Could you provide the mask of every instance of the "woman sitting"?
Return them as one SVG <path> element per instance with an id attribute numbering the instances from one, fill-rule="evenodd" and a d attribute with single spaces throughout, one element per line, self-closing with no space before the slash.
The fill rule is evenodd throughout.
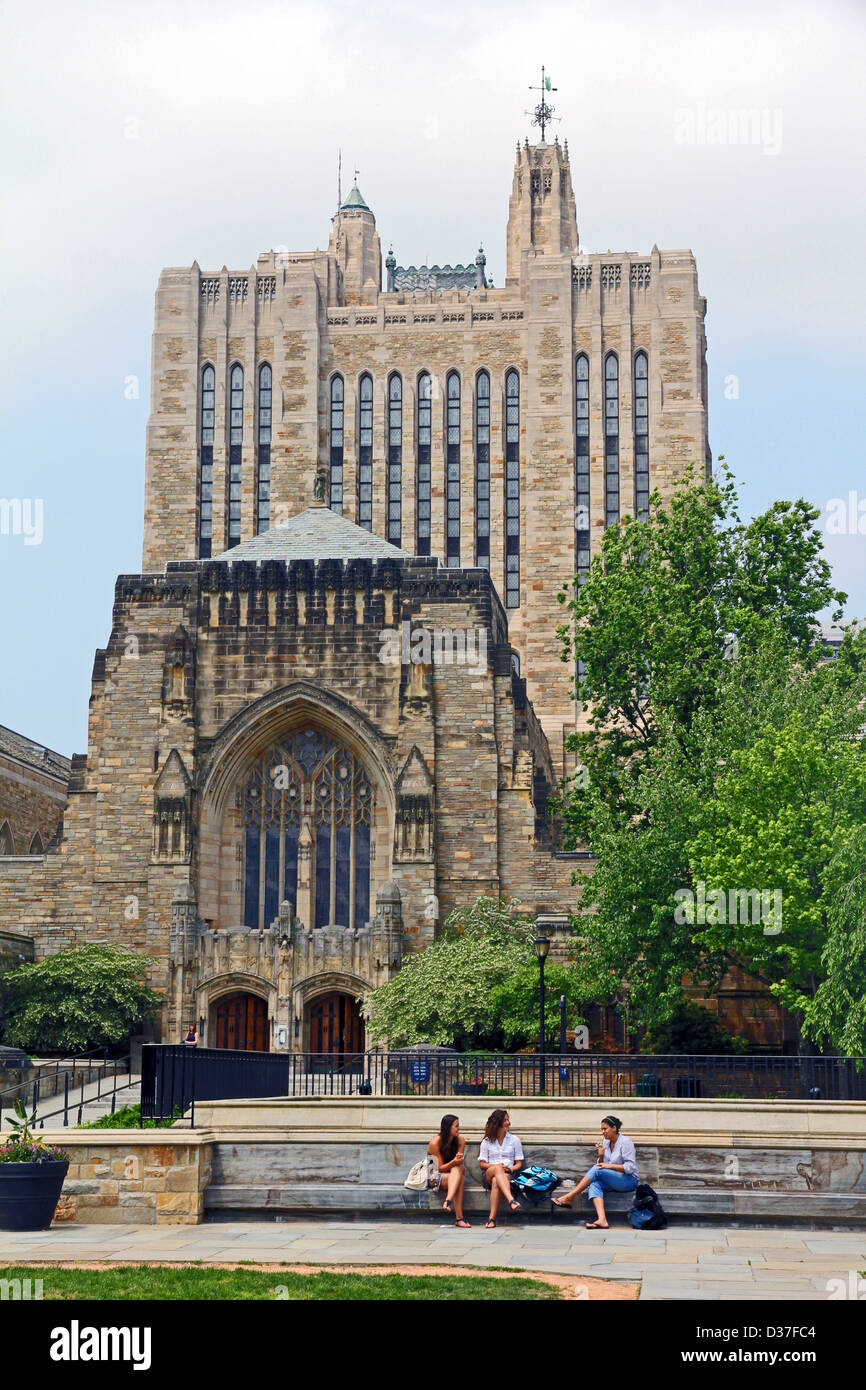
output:
<path id="1" fill-rule="evenodd" d="M 445 1212 L 456 1216 L 455 1225 L 461 1228 L 469 1228 L 470 1224 L 463 1217 L 463 1203 L 465 1184 L 465 1138 L 460 1134 L 458 1117 L 447 1113 L 441 1120 L 439 1133 L 429 1143 L 427 1152 L 436 1158 L 441 1181 L 447 1182 L 446 1197 L 442 1207 Z"/>
<path id="2" fill-rule="evenodd" d="M 510 1185 L 511 1176 L 519 1171 L 524 1161 L 524 1155 L 520 1139 L 510 1132 L 510 1118 L 507 1111 L 498 1108 L 491 1113 L 485 1128 L 485 1134 L 480 1146 L 479 1163 L 490 1191 L 490 1214 L 485 1228 L 490 1229 L 496 1226 L 496 1217 L 502 1196 L 508 1202 L 512 1212 L 520 1210 L 520 1203 L 513 1198 Z"/>
<path id="3" fill-rule="evenodd" d="M 601 1121 L 602 1140 L 596 1146 L 599 1160 L 572 1189 L 557 1198 L 552 1198 L 553 1206 L 570 1208 L 573 1198 L 587 1189 L 596 1209 L 596 1221 L 584 1223 L 588 1229 L 607 1229 L 609 1224 L 606 1217 L 604 1202 L 604 1191 L 630 1192 L 636 1188 L 638 1181 L 638 1171 L 634 1143 L 626 1136 L 621 1134 L 621 1120 L 613 1116 L 609 1116 Z"/>

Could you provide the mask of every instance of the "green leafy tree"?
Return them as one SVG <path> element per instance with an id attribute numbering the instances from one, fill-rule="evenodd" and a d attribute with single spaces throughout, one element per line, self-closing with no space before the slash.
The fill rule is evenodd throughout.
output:
<path id="1" fill-rule="evenodd" d="M 408 960 L 393 979 L 369 993 L 364 1000 L 370 1036 L 395 1048 L 418 1043 L 497 1050 L 519 1046 L 538 1038 L 539 970 L 532 945 L 535 935 L 534 922 L 518 913 L 515 903 L 486 897 L 448 915 L 439 940 Z M 565 993 L 573 1006 L 576 998 L 574 971 L 551 962 L 546 969 L 550 992 Z M 558 1036 L 558 1011 L 551 1009 L 550 1038 Z"/>
<path id="2" fill-rule="evenodd" d="M 816 614 L 846 597 L 834 589 L 815 523 L 818 513 L 804 502 L 779 502 L 746 526 L 738 518 L 735 482 L 725 468 L 719 481 L 683 483 L 666 503 L 655 493 L 648 520 L 609 528 L 580 590 L 561 595 L 570 619 L 560 630 L 562 660 L 581 663 L 580 695 L 588 704 L 588 727 L 568 740 L 579 770 L 565 783 L 557 803 L 567 844 L 585 843 L 598 860 L 593 872 L 578 876 L 582 907 L 593 915 L 577 918 L 579 992 L 583 999 L 627 1001 L 632 1022 L 657 1026 L 681 1008 L 684 976 L 711 991 L 742 943 L 720 936 L 699 936 L 693 924 L 678 919 L 676 891 L 695 879 L 689 851 L 703 830 L 720 776 L 735 751 L 749 747 L 763 721 L 776 727 L 797 700 L 797 684 L 817 668 L 820 655 Z M 855 660 L 842 665 L 850 691 L 857 683 Z"/>
<path id="3" fill-rule="evenodd" d="M 866 1053 L 866 827 L 860 825 L 835 854 L 827 869 L 827 934 L 821 959 L 823 976 L 813 996 L 802 998 L 805 1031 L 819 1045 L 829 1043 L 843 1054 L 863 1057 Z"/>
<path id="4" fill-rule="evenodd" d="M 26 963 L 2 976 L 5 997 L 4 1042 L 31 1052 L 60 1050 L 78 1054 L 124 1041 L 155 1013 L 160 997 L 143 982 L 148 959 L 127 948 L 94 944 L 60 951 L 37 963 Z"/>

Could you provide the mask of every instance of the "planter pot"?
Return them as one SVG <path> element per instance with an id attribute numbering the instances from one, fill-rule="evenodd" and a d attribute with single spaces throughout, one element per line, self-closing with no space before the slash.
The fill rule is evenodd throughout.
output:
<path id="1" fill-rule="evenodd" d="M 50 1226 L 69 1166 L 68 1160 L 61 1161 L 0 1163 L 0 1229 L 13 1230 L 43 1230 Z"/>
<path id="2" fill-rule="evenodd" d="M 484 1095 L 487 1091 L 488 1087 L 487 1083 L 455 1082 L 452 1088 L 454 1095 Z"/>

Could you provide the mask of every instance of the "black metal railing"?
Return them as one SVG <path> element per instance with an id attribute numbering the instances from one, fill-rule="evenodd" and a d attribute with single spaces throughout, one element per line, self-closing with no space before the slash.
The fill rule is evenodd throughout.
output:
<path id="1" fill-rule="evenodd" d="M 131 1059 L 129 1055 L 108 1059 L 103 1050 L 80 1055 L 36 1063 L 34 1073 L 0 1092 L 0 1128 L 2 1124 L 3 1111 L 12 1111 L 17 1100 L 21 1100 L 28 1112 L 39 1111 L 39 1122 L 63 1114 L 63 1126 L 68 1125 L 68 1116 L 71 1110 L 116 1093 L 131 1084 L 128 1080 L 118 1085 L 118 1077 L 131 1076 Z M 58 1096 L 63 1096 L 63 1105 L 49 1112 L 43 1112 L 41 1108 L 45 1101 Z M 85 1096 L 85 1091 L 95 1085 L 95 1094 Z"/>
<path id="2" fill-rule="evenodd" d="M 141 1119 L 166 1119 L 181 1115 L 194 1124 L 195 1104 L 204 1100 L 276 1097 L 364 1095 L 450 1096 L 454 1095 L 586 1097 L 645 1097 L 762 1100 L 866 1101 L 866 1059 L 787 1056 L 672 1056 L 575 1053 L 546 1055 L 518 1054 L 356 1053 L 352 1054 L 268 1053 L 154 1044 L 142 1048 Z"/>

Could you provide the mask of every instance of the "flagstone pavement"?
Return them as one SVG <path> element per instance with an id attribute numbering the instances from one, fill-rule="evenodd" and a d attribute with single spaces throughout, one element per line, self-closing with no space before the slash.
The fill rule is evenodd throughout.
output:
<path id="1" fill-rule="evenodd" d="M 588 1231 L 580 1224 L 558 1220 L 552 1225 L 511 1223 L 487 1232 L 479 1220 L 469 1231 L 435 1220 L 428 1223 L 382 1220 L 348 1221 L 303 1219 L 269 1222 L 223 1222 L 189 1226 L 63 1224 L 35 1233 L 0 1231 L 0 1263 L 87 1261 L 129 1262 L 236 1261 L 332 1264 L 428 1264 L 511 1267 L 584 1276 L 641 1281 L 641 1299 L 724 1300 L 826 1300 L 835 1292 L 836 1297 L 866 1296 L 866 1280 L 857 1284 L 866 1267 L 866 1230 L 836 1231 L 678 1227 L 648 1234 L 617 1225 L 606 1231 Z"/>

